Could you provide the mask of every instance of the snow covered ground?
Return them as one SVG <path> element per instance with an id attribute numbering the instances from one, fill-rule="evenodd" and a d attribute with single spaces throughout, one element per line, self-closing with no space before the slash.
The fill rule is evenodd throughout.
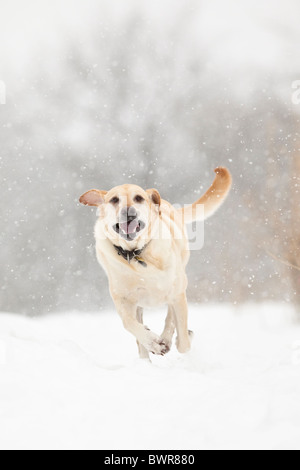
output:
<path id="1" fill-rule="evenodd" d="M 235 308 L 225 306 L 190 306 L 190 327 L 195 333 L 192 352 L 182 357 L 175 349 L 166 357 L 153 357 L 152 364 L 138 360 L 134 338 L 124 331 L 117 313 L 111 312 L 86 314 L 75 312 L 56 314 L 30 319 L 14 314 L 0 313 L 0 449 L 7 449 L 202 449 L 300 449 L 300 326 L 291 323 L 293 312 L 285 307 L 275 305 L 255 306 Z M 163 312 L 146 312 L 146 324 L 158 332 L 163 328 Z"/>

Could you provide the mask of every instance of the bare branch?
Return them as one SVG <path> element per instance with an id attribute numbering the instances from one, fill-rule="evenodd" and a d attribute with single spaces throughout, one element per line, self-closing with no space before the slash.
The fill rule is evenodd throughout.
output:
<path id="1" fill-rule="evenodd" d="M 286 260 L 284 260 L 270 252 L 269 250 L 265 249 L 266 253 L 270 256 L 275 260 L 276 260 L 289 267 L 297 270 L 300 271 L 300 267 L 293 264 Z"/>

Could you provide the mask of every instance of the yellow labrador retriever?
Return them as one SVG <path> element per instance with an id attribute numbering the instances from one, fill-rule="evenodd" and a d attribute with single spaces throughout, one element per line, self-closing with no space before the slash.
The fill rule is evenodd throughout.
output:
<path id="1" fill-rule="evenodd" d="M 175 329 L 177 333 L 176 345 L 179 352 L 184 353 L 190 349 L 192 333 L 188 329 L 188 309 L 186 296 L 187 280 L 185 269 L 189 259 L 189 246 L 185 225 L 199 219 L 203 220 L 210 216 L 221 206 L 229 192 L 232 180 L 229 171 L 224 168 L 217 168 L 215 180 L 207 192 L 192 205 L 177 209 L 166 201 L 162 200 L 158 191 L 154 189 L 144 190 L 136 185 L 122 185 L 107 191 L 91 190 L 80 196 L 80 202 L 85 205 L 98 206 L 98 219 L 95 227 L 96 249 L 97 257 L 108 277 L 111 296 L 126 329 L 136 337 L 141 358 L 149 358 L 149 353 L 163 355 L 170 350 Z M 143 308 L 164 305 L 168 305 L 168 312 L 163 333 L 159 336 L 143 325 Z M 204 210 L 198 211 L 199 205 Z"/>

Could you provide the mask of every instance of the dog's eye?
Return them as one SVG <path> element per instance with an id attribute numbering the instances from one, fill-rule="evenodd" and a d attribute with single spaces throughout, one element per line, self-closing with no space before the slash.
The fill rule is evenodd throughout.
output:
<path id="1" fill-rule="evenodd" d="M 138 195 L 136 197 L 135 195 L 134 201 L 138 203 L 142 203 L 144 200 L 144 198 L 142 196 Z"/>
<path id="2" fill-rule="evenodd" d="M 119 198 L 117 197 L 113 197 L 109 202 L 113 204 L 118 204 L 119 202 Z"/>

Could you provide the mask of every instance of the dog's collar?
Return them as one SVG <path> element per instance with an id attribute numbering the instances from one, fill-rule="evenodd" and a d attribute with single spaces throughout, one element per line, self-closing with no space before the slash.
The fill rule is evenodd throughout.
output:
<path id="1" fill-rule="evenodd" d="M 118 255 L 123 257 L 130 265 L 131 260 L 135 260 L 144 267 L 147 267 L 147 263 L 144 260 L 140 255 L 141 255 L 148 245 L 147 243 L 142 249 L 138 250 L 133 250 L 131 251 L 125 250 L 120 246 L 113 245 L 116 250 L 118 253 Z"/>

